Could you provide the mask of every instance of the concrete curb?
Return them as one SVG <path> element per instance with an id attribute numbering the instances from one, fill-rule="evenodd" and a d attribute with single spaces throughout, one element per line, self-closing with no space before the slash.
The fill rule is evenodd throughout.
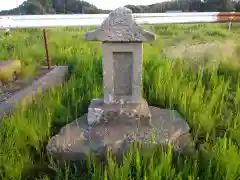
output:
<path id="1" fill-rule="evenodd" d="M 68 66 L 54 66 L 52 70 L 43 76 L 39 78 L 36 82 L 33 83 L 29 86 L 19 91 L 12 96 L 11 97 L 0 104 L 0 118 L 2 118 L 6 113 L 6 115 L 10 113 L 15 109 L 17 104 L 23 100 L 28 103 L 32 103 L 33 97 L 38 95 L 40 89 L 42 93 L 43 93 L 50 89 L 51 88 L 61 84 L 62 83 L 66 80 L 68 73 Z"/>

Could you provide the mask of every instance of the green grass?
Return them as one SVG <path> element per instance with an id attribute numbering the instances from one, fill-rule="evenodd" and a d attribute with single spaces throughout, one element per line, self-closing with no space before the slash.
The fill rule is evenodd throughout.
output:
<path id="1" fill-rule="evenodd" d="M 191 44 L 215 40 L 220 41 L 226 39 L 239 40 L 240 27 L 235 26 L 230 34 L 225 25 L 209 24 L 199 25 L 169 25 L 145 27 L 154 31 L 157 35 L 157 41 L 144 45 L 143 94 L 150 104 L 175 109 L 179 111 L 187 121 L 191 129 L 191 133 L 196 145 L 196 149 L 193 153 L 178 155 L 169 147 L 165 147 L 134 148 L 127 154 L 123 166 L 118 167 L 113 159 L 109 158 L 108 164 L 104 166 L 98 162 L 91 163 L 84 170 L 80 167 L 81 171 L 76 174 L 69 168 L 59 168 L 47 155 L 45 149 L 48 139 L 64 125 L 87 112 L 87 106 L 92 98 L 103 96 L 102 91 L 102 74 L 101 47 L 99 43 L 93 42 L 84 42 L 83 33 L 93 28 L 76 28 L 50 29 L 48 33 L 50 54 L 55 65 L 68 63 L 70 72 L 70 79 L 64 84 L 51 90 L 48 94 L 42 95 L 37 102 L 32 104 L 28 107 L 20 106 L 15 114 L 8 118 L 2 123 L 0 131 L 0 179 L 24 179 L 28 177 L 48 180 L 52 176 L 56 179 L 102 179 L 106 180 L 141 179 L 145 180 L 150 179 L 186 179 L 190 180 L 199 179 L 230 180 L 239 179 L 240 171 L 240 154 L 239 150 L 240 140 L 240 116 L 239 112 L 240 108 L 239 49 L 240 42 L 237 45 L 233 56 L 227 59 L 223 57 L 218 59 L 216 64 L 206 58 L 199 64 L 189 61 L 168 59 L 160 53 L 162 48 L 166 48 L 180 42 L 185 42 Z M 0 59 L 20 59 L 25 65 L 42 64 L 46 61 L 41 30 L 17 30 L 7 37 L 0 37 Z M 53 166 L 54 173 L 46 167 Z"/>

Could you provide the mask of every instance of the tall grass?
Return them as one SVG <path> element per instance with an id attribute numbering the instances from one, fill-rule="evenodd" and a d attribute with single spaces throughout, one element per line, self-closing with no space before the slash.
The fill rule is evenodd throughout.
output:
<path id="1" fill-rule="evenodd" d="M 172 61 L 161 54 L 161 48 L 171 45 L 166 43 L 170 38 L 172 44 L 180 40 L 184 41 L 193 37 L 197 37 L 198 41 L 209 41 L 209 39 L 238 38 L 239 31 L 228 33 L 226 28 L 216 25 L 169 25 L 148 27 L 157 33 L 158 37 L 156 42 L 144 45 L 143 94 L 150 104 L 178 110 L 187 121 L 191 129 L 191 133 L 196 144 L 195 151 L 191 154 L 179 154 L 173 151 L 171 147 L 153 146 L 147 147 L 137 144 L 126 154 L 123 165 L 119 166 L 109 153 L 108 163 L 104 165 L 90 157 L 88 166 L 83 170 L 84 164 L 76 174 L 69 166 L 63 169 L 54 164 L 47 156 L 45 149 L 46 143 L 51 136 L 59 131 L 61 127 L 87 112 L 87 106 L 92 98 L 103 96 L 102 91 L 102 72 L 101 51 L 99 43 L 85 42 L 82 34 L 88 29 L 51 29 L 48 34 L 49 38 L 49 48 L 54 64 L 68 64 L 71 75 L 69 81 L 62 85 L 53 89 L 47 94 L 40 96 L 37 101 L 28 107 L 20 106 L 15 114 L 4 120 L 0 130 L 0 179 L 32 179 L 36 178 L 41 179 L 103 179 L 107 180 L 118 179 L 145 179 L 190 179 L 201 179 L 230 180 L 239 178 L 240 170 L 240 155 L 239 151 L 240 135 L 239 127 L 240 123 L 240 86 L 238 56 L 234 56 L 227 60 L 218 59 L 219 63 L 214 64 L 210 61 L 205 62 L 198 66 L 193 62 L 181 60 Z M 20 30 L 7 37 L 0 37 L 0 59 L 19 59 L 25 64 L 44 63 L 44 52 L 41 31 L 37 30 Z M 47 169 L 47 165 L 52 166 L 54 170 Z"/>

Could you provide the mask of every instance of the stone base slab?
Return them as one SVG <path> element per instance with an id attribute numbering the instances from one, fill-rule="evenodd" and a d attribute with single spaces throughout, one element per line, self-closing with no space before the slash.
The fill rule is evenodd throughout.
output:
<path id="1" fill-rule="evenodd" d="M 175 111 L 167 109 L 162 109 L 155 107 L 149 106 L 152 116 L 152 120 L 153 128 L 142 124 L 138 127 L 136 119 L 122 116 L 121 118 L 114 121 L 110 121 L 106 123 L 98 124 L 93 126 L 89 126 L 87 120 L 87 114 L 86 114 L 75 121 L 63 127 L 59 133 L 50 139 L 46 148 L 49 153 L 59 160 L 70 161 L 84 160 L 86 153 L 94 153 L 103 157 L 106 149 L 111 149 L 115 155 L 119 156 L 129 148 L 129 146 L 132 142 L 140 140 L 145 143 L 150 143 L 152 135 L 153 134 L 155 139 L 154 143 L 157 144 L 176 143 L 176 147 L 180 150 L 186 148 L 187 144 L 185 140 L 178 141 L 180 137 L 188 137 L 182 135 L 188 134 L 189 127 L 185 120 Z"/>
<path id="2" fill-rule="evenodd" d="M 122 104 L 118 103 L 112 104 L 108 104 L 104 103 L 104 99 L 93 99 L 90 104 L 88 110 L 88 115 L 87 119 L 89 125 L 96 124 L 103 122 L 107 122 L 115 120 L 121 118 L 120 116 L 124 115 L 128 117 L 133 117 L 138 119 L 141 121 L 145 121 L 147 125 L 148 124 L 151 125 L 151 112 L 148 106 L 148 104 L 146 100 L 142 98 L 141 102 L 139 103 L 130 103 Z"/>

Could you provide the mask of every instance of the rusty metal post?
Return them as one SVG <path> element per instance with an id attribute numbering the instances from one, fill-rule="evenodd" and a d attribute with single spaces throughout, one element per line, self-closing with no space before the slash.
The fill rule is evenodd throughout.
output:
<path id="1" fill-rule="evenodd" d="M 51 60 L 49 56 L 48 46 L 48 42 L 46 33 L 46 29 L 43 29 L 44 42 L 46 54 L 48 68 L 50 71 L 51 67 Z"/>

